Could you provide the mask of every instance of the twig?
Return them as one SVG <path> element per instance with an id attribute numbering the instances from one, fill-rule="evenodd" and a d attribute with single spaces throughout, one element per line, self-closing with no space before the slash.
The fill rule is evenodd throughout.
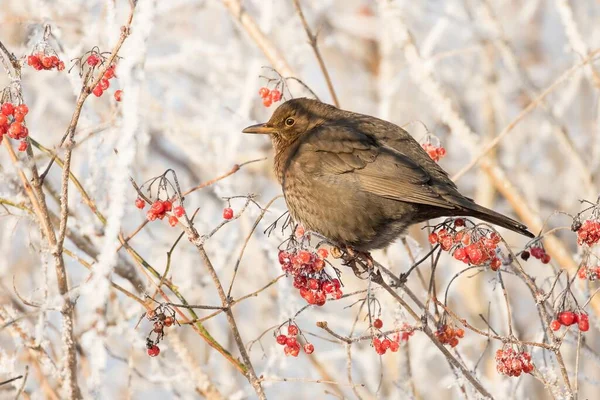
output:
<path id="1" fill-rule="evenodd" d="M 319 64 L 321 70 L 326 81 L 327 86 L 332 98 L 333 102 L 336 107 L 340 106 L 336 93 L 329 74 L 323 59 L 320 53 L 317 42 L 317 35 L 313 34 L 306 20 L 303 12 L 300 5 L 299 0 L 293 0 L 294 5 L 297 12 L 299 16 L 309 41 L 310 46 L 311 46 Z"/>

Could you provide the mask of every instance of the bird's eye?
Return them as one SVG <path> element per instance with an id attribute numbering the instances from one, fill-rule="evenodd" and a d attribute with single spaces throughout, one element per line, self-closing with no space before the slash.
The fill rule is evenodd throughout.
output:
<path id="1" fill-rule="evenodd" d="M 295 122 L 296 121 L 292 118 L 287 118 L 285 121 L 286 126 L 293 126 Z"/>

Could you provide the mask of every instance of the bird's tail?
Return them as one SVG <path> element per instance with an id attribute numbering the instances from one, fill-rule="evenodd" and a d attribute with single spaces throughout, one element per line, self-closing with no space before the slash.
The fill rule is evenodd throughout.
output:
<path id="1" fill-rule="evenodd" d="M 531 238 L 536 236 L 528 230 L 527 226 L 516 221 L 508 217 L 487 208 L 481 206 L 471 201 L 469 205 L 462 204 L 465 208 L 464 210 L 465 214 L 508 229 Z"/>

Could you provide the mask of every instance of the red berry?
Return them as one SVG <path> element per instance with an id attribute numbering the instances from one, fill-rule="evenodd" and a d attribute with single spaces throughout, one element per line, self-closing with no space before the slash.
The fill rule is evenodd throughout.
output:
<path id="1" fill-rule="evenodd" d="M 91 54 L 87 59 L 87 63 L 88 65 L 93 67 L 95 66 L 100 62 L 100 58 L 95 54 Z"/>
<path id="2" fill-rule="evenodd" d="M 399 349 L 399 343 L 396 341 L 391 341 L 390 346 L 390 350 L 393 352 L 397 352 Z"/>
<path id="3" fill-rule="evenodd" d="M 297 258 L 300 264 L 307 264 L 309 263 L 311 259 L 311 255 L 308 251 L 302 250 L 297 254 Z"/>
<path id="4" fill-rule="evenodd" d="M 122 90 L 118 90 L 114 92 L 114 97 L 117 102 L 120 102 L 122 99 L 122 95 L 123 91 Z"/>
<path id="5" fill-rule="evenodd" d="M 155 357 L 159 355 L 160 351 L 159 347 L 155 345 L 151 345 L 153 346 L 148 347 L 147 352 L 150 357 Z"/>
<path id="6" fill-rule="evenodd" d="M 228 220 L 232 219 L 234 214 L 232 209 L 228 207 L 223 210 L 223 218 L 227 220 Z"/>
<path id="7" fill-rule="evenodd" d="M 28 146 L 28 142 L 24 140 L 22 141 L 21 141 L 19 145 L 18 150 L 19 151 L 23 152 L 27 150 Z"/>
<path id="8" fill-rule="evenodd" d="M 326 293 L 331 293 L 335 292 L 336 288 L 335 287 L 331 281 L 325 281 L 322 286 L 322 290 Z"/>
<path id="9" fill-rule="evenodd" d="M 174 215 L 179 218 L 183 216 L 185 212 L 184 208 L 182 206 L 178 206 L 173 209 L 173 211 Z"/>
<path id="10" fill-rule="evenodd" d="M 530 258 L 530 252 L 525 250 L 522 253 L 521 251 L 521 255 L 520 255 L 523 260 L 526 261 Z"/>
<path id="11" fill-rule="evenodd" d="M 93 89 L 92 93 L 97 97 L 98 97 L 102 96 L 103 92 L 103 90 L 100 85 L 98 85 Z"/>
<path id="12" fill-rule="evenodd" d="M 21 104 L 16 107 L 16 111 L 24 115 L 27 115 L 29 111 L 28 106 L 25 104 Z"/>
<path id="13" fill-rule="evenodd" d="M 111 65 L 105 72 L 103 77 L 106 79 L 111 79 L 115 77 L 116 76 L 115 71 L 116 66 L 115 65 Z"/>
<path id="14" fill-rule="evenodd" d="M 333 295 L 332 295 L 335 300 L 338 300 L 342 298 L 343 294 L 341 290 L 337 289 L 334 293 L 333 291 Z"/>
<path id="15" fill-rule="evenodd" d="M 171 211 L 172 209 L 172 202 L 168 200 L 164 200 L 166 201 L 163 201 L 163 205 L 165 212 Z"/>
<path id="16" fill-rule="evenodd" d="M 297 343 L 293 346 L 287 346 L 290 348 L 289 352 L 289 356 L 290 355 L 294 357 L 296 357 L 299 355 L 300 347 L 298 343 Z"/>
<path id="17" fill-rule="evenodd" d="M 292 335 L 294 336 L 298 334 L 298 327 L 295 325 L 289 325 L 288 328 L 288 335 Z"/>
<path id="18" fill-rule="evenodd" d="M 270 90 L 266 87 L 261 87 L 258 92 L 261 98 L 265 99 L 268 95 L 269 97 Z"/>
<path id="19" fill-rule="evenodd" d="M 557 320 L 553 320 L 550 325 L 550 326 L 553 331 L 556 331 L 560 329 L 561 325 L 561 323 Z"/>
<path id="20" fill-rule="evenodd" d="M 578 323 L 578 327 L 580 331 L 584 332 L 589 330 L 589 318 L 587 314 L 580 314 L 578 319 L 579 319 Z"/>
<path id="21" fill-rule="evenodd" d="M 381 344 L 382 349 L 386 350 L 390 348 L 391 342 L 390 340 L 386 338 L 386 339 L 383 340 Z"/>
<path id="22" fill-rule="evenodd" d="M 319 250 L 318 248 L 317 254 L 323 259 L 327 258 L 328 256 L 328 250 L 324 248 L 320 248 Z"/>
<path id="23" fill-rule="evenodd" d="M 550 262 L 551 258 L 550 254 L 544 253 L 541 258 L 541 262 L 544 264 L 548 264 Z"/>
<path id="24" fill-rule="evenodd" d="M 315 290 L 319 289 L 320 283 L 315 279 L 312 278 L 308 280 L 308 287 L 313 290 Z"/>
<path id="25" fill-rule="evenodd" d="M 20 139 L 24 129 L 23 130 L 24 126 L 17 122 L 13 122 L 10 126 L 7 133 L 10 138 L 14 139 Z"/>
<path id="26" fill-rule="evenodd" d="M 574 313 L 570 311 L 562 311 L 564 312 L 559 313 L 557 318 L 560 322 L 563 325 L 568 326 L 572 325 L 575 321 L 576 317 Z"/>
<path id="27" fill-rule="evenodd" d="M 21 113 L 16 110 L 15 109 L 14 116 L 14 121 L 17 122 L 23 122 L 25 117 L 25 115 Z"/>
<path id="28" fill-rule="evenodd" d="M 304 350 L 306 354 L 312 354 L 314 351 L 314 345 L 310 343 L 306 343 L 304 346 Z"/>
<path id="29" fill-rule="evenodd" d="M 178 219 L 175 215 L 170 215 L 168 221 L 170 225 L 170 226 L 175 227 L 178 223 L 179 222 Z"/>
<path id="30" fill-rule="evenodd" d="M 109 88 L 110 84 L 109 80 L 105 78 L 104 78 L 100 80 L 99 84 L 103 91 Z"/>
<path id="31" fill-rule="evenodd" d="M 157 215 L 163 214 L 166 211 L 164 205 L 162 201 L 158 200 L 156 200 L 152 205 L 150 211 Z"/>
<path id="32" fill-rule="evenodd" d="M 0 114 L 0 126 L 4 126 L 8 124 L 8 120 L 7 116 L 1 113 Z"/>
<path id="33" fill-rule="evenodd" d="M 34 66 L 40 63 L 40 62 L 39 58 L 35 55 L 29 55 L 27 58 L 27 62 L 29 66 Z"/>
<path id="34" fill-rule="evenodd" d="M 377 318 L 373 323 L 374 328 L 379 329 L 381 329 L 383 325 L 383 323 L 381 319 Z"/>
<path id="35" fill-rule="evenodd" d="M 494 257 L 491 262 L 490 267 L 493 271 L 497 271 L 500 267 L 501 266 L 501 262 L 499 258 L 495 257 Z"/>
<path id="36" fill-rule="evenodd" d="M 444 157 L 446 154 L 446 149 L 444 147 L 440 147 L 436 149 L 437 157 L 440 158 Z"/>
<path id="37" fill-rule="evenodd" d="M 60 61 L 57 66 L 57 70 L 60 71 L 64 70 L 65 69 L 65 65 L 63 61 Z"/>
<path id="38" fill-rule="evenodd" d="M 272 101 L 270 97 L 267 97 L 263 99 L 263 105 L 266 107 L 270 107 L 272 103 Z"/>
<path id="39" fill-rule="evenodd" d="M 433 232 L 429 234 L 428 239 L 429 241 L 432 245 L 437 243 L 438 241 L 438 235 L 435 233 Z"/>
<path id="40" fill-rule="evenodd" d="M 307 285 L 307 281 L 305 277 L 301 276 L 295 276 L 294 278 L 293 285 L 296 289 L 300 289 L 305 288 L 306 290 Z"/>
<path id="41" fill-rule="evenodd" d="M 580 279 L 587 279 L 587 267 L 583 266 L 578 270 L 577 274 Z"/>
<path id="42" fill-rule="evenodd" d="M 167 316 L 164 321 L 164 325 L 168 327 L 170 327 L 175 321 L 173 317 L 171 316 Z"/>
<path id="43" fill-rule="evenodd" d="M 277 343 L 281 345 L 286 345 L 287 341 L 287 337 L 285 335 L 281 334 L 276 337 L 276 339 Z"/>
<path id="44" fill-rule="evenodd" d="M 451 236 L 444 236 L 441 240 L 440 244 L 442 249 L 445 251 L 449 250 L 453 245 L 453 240 Z"/>
<path id="45" fill-rule="evenodd" d="M 40 58 L 42 64 L 44 68 L 44 69 L 48 69 L 52 68 L 53 64 L 53 60 L 52 59 L 50 56 L 41 55 Z"/>
<path id="46" fill-rule="evenodd" d="M 143 199 L 138 197 L 135 201 L 135 206 L 139 209 L 143 209 L 145 207 L 146 203 Z"/>
<path id="47" fill-rule="evenodd" d="M 271 91 L 270 96 L 272 102 L 276 102 L 280 101 L 282 96 L 280 91 L 276 89 L 275 89 Z"/>
<path id="48" fill-rule="evenodd" d="M 3 104 L 2 103 L 1 110 L 2 114 L 3 114 L 6 116 L 12 115 L 14 111 L 14 107 L 12 103 L 8 102 L 7 102 Z"/>
<path id="49" fill-rule="evenodd" d="M 454 252 L 453 254 L 454 258 L 461 261 L 465 261 L 467 257 L 467 256 L 466 252 L 464 248 L 457 248 Z"/>
<path id="50" fill-rule="evenodd" d="M 299 238 L 303 237 L 305 233 L 305 230 L 303 226 L 302 225 L 298 225 L 295 230 L 295 236 Z"/>

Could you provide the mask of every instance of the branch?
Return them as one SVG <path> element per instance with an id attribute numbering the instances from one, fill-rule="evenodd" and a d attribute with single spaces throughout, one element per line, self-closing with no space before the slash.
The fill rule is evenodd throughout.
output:
<path id="1" fill-rule="evenodd" d="M 298 0 L 293 0 L 294 5 L 297 12 L 299 16 L 305 31 L 309 40 L 309 43 L 313 50 L 318 61 L 319 65 L 327 84 L 329 92 L 330 92 L 334 105 L 339 108 L 339 102 L 329 74 L 323 59 L 320 53 L 317 43 L 317 36 L 312 33 L 310 28 L 306 20 Z"/>

